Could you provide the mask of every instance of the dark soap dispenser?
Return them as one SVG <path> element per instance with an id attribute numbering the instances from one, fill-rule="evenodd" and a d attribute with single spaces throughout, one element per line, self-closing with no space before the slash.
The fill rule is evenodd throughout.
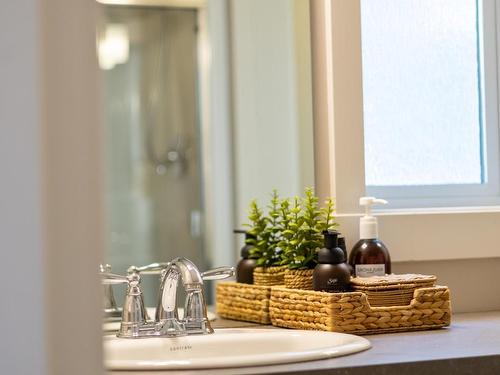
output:
<path id="1" fill-rule="evenodd" d="M 245 234 L 245 245 L 241 249 L 241 259 L 238 263 L 236 269 L 236 281 L 240 283 L 253 284 L 253 272 L 256 265 L 256 259 L 249 259 L 250 251 L 253 247 L 253 245 L 248 244 L 247 240 L 254 238 L 251 234 L 244 230 L 234 230 L 234 233 Z"/>
<path id="2" fill-rule="evenodd" d="M 350 287 L 350 270 L 346 262 L 346 258 L 342 249 L 338 245 L 338 237 L 339 233 L 334 231 L 324 231 L 324 248 L 320 249 L 318 253 L 318 263 L 314 269 L 313 274 L 313 289 L 317 291 L 334 292 L 342 292 L 349 291 Z"/>

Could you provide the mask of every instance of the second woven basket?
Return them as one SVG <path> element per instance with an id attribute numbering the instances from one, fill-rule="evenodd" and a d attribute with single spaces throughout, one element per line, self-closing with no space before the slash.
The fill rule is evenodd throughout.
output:
<path id="1" fill-rule="evenodd" d="M 382 333 L 430 329 L 448 326 L 451 320 L 450 294 L 448 287 L 442 286 L 417 289 L 410 304 L 406 306 L 376 307 L 371 307 L 365 294 L 361 292 L 331 293 L 272 287 L 269 311 L 272 325 L 289 328 L 319 330 L 363 334 Z"/>

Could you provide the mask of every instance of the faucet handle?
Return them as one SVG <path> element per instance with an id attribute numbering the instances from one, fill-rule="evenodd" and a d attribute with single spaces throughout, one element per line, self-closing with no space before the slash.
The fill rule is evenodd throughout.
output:
<path id="1" fill-rule="evenodd" d="M 111 266 L 108 264 L 99 264 L 99 275 L 101 276 L 101 280 L 103 285 L 110 285 L 125 284 L 129 283 L 133 279 L 131 276 L 132 272 L 128 273 L 128 275 L 122 275 L 116 274 L 111 272 Z"/>
<path id="2" fill-rule="evenodd" d="M 201 273 L 203 280 L 218 280 L 223 279 L 234 276 L 235 272 L 235 268 L 233 267 L 224 266 L 222 267 L 218 267 Z"/>
<path id="3" fill-rule="evenodd" d="M 132 266 L 128 268 L 127 273 L 129 274 L 135 272 L 142 273 L 140 274 L 152 275 L 159 274 L 171 264 L 168 262 L 155 262 L 157 263 L 152 263 L 148 265 L 138 267 L 136 266 Z"/>
<path id="4" fill-rule="evenodd" d="M 170 262 L 158 262 L 147 265 L 138 267 L 136 266 L 130 266 L 127 271 L 128 275 L 134 272 L 140 273 L 144 275 L 151 275 L 160 274 L 165 271 L 170 264 Z M 234 267 L 218 267 L 201 273 L 203 280 L 218 280 L 223 279 L 234 276 L 235 272 Z"/>
<path id="5" fill-rule="evenodd" d="M 128 285 L 123 308 L 122 319 L 119 332 L 117 336 L 120 337 L 139 337 L 139 328 L 146 325 L 148 318 L 147 312 L 145 308 L 142 292 L 140 288 L 140 276 L 138 272 L 133 272 L 126 276 Z"/>
<path id="6" fill-rule="evenodd" d="M 116 274 L 109 272 L 102 272 L 101 274 L 102 280 L 102 284 L 106 285 L 110 285 L 125 284 L 129 283 L 127 276 L 124 276 Z"/>
<path id="7" fill-rule="evenodd" d="M 122 318 L 118 337 L 134 337 L 139 335 L 139 327 L 145 325 L 147 321 L 147 313 L 144 304 L 143 296 L 140 287 L 140 276 L 138 272 L 130 272 L 128 275 L 124 276 L 107 272 L 101 272 L 100 272 L 103 284 L 107 285 L 120 284 L 127 284 L 127 290 L 121 316 Z"/>

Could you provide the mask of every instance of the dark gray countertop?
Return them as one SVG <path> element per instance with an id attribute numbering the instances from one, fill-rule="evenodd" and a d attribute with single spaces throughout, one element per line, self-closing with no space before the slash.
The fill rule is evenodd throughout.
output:
<path id="1" fill-rule="evenodd" d="M 174 374 L 276 374 L 336 374 L 349 375 L 368 374 L 373 375 L 406 374 L 500 374 L 500 312 L 457 314 L 453 316 L 451 326 L 444 329 L 429 331 L 375 335 L 366 336 L 372 344 L 372 348 L 363 352 L 347 356 L 323 360 L 280 365 L 207 370 L 146 372 L 110 372 L 114 374 L 154 375 L 163 373 Z M 214 327 L 256 327 L 252 324 L 221 319 L 214 322 Z"/>

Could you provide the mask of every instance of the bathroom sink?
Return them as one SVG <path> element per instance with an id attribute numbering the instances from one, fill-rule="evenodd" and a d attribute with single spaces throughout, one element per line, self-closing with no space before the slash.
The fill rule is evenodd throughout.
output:
<path id="1" fill-rule="evenodd" d="M 362 337 L 346 334 L 326 332 L 276 329 L 216 329 L 213 335 L 195 335 L 172 338 L 122 339 L 112 336 L 104 336 L 104 344 L 105 364 L 108 369 L 117 370 L 154 370 L 236 367 L 309 361 L 351 354 L 370 348 L 370 344 L 368 340 Z"/>

